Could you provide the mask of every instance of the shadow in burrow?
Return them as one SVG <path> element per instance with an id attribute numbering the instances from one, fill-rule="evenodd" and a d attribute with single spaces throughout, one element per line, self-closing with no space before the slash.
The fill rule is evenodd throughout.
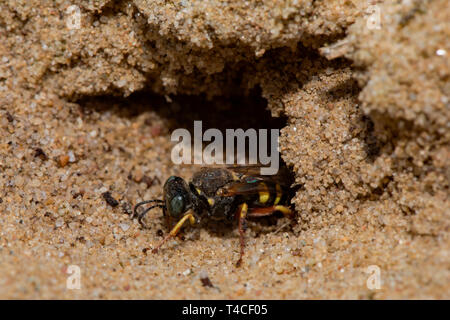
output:
<path id="1" fill-rule="evenodd" d="M 164 125 L 159 134 L 167 137 L 168 141 L 173 130 L 181 128 L 187 129 L 193 137 L 194 121 L 201 120 L 203 133 L 210 128 L 216 128 L 223 132 L 225 138 L 225 129 L 235 129 L 240 128 L 244 130 L 251 129 L 282 129 L 286 124 L 286 117 L 274 118 L 267 108 L 267 102 L 262 96 L 258 87 L 247 94 L 240 93 L 230 97 L 219 97 L 212 99 L 208 99 L 204 96 L 175 96 L 167 97 L 155 95 L 150 92 L 144 91 L 138 92 L 127 97 L 106 96 L 90 97 L 84 97 L 76 101 L 80 108 L 81 112 L 87 116 L 94 112 L 101 113 L 106 112 L 113 113 L 120 117 L 129 119 L 131 123 L 142 115 L 149 113 L 149 118 L 144 123 L 151 128 L 154 117 L 148 111 L 154 112 Z M 249 220 L 249 226 L 256 235 L 272 232 L 289 231 L 293 222 L 283 217 L 281 213 L 277 213 L 272 216 Z M 215 222 L 204 219 L 199 227 L 205 227 L 212 235 L 222 237 L 235 237 L 231 231 L 235 228 L 235 222 Z M 151 212 L 152 216 L 157 215 L 165 228 L 166 222 L 161 213 Z M 162 187 L 165 181 L 156 181 Z M 157 232 L 160 236 L 162 232 Z"/>

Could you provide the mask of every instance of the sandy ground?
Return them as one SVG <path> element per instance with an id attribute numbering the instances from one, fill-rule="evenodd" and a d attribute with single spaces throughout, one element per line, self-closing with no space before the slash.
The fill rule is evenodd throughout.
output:
<path id="1" fill-rule="evenodd" d="M 0 298 L 67 299 L 398 299 L 403 298 L 450 299 L 450 284 L 450 175 L 449 34 L 450 8 L 447 0 L 395 2 L 375 1 L 289 1 L 282 4 L 270 1 L 189 1 L 8 1 L 0 3 L 0 290 Z M 285 218 L 249 222 L 245 262 L 239 269 L 233 265 L 240 253 L 237 229 L 214 224 L 189 229 L 154 256 L 149 250 L 168 231 L 159 211 L 152 211 L 145 229 L 130 215 L 133 205 L 144 199 L 161 198 L 163 182 L 172 174 L 189 179 L 197 167 L 171 163 L 171 132 L 176 128 L 192 128 L 193 120 L 203 120 L 205 128 L 281 128 L 281 153 L 300 187 L 292 201 L 298 215 L 294 224 Z M 79 266 L 81 289 L 72 290 L 67 287 L 71 266 Z M 379 11 L 380 29 L 369 27 L 368 18 Z M 369 284 L 375 284 L 379 270 L 380 289 L 375 289 Z M 113 200 L 104 198 L 105 192 L 109 192 Z"/>

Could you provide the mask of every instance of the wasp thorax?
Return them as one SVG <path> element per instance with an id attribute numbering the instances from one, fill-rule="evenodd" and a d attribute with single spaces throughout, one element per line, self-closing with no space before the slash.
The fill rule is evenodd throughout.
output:
<path id="1" fill-rule="evenodd" d="M 176 176 L 171 176 L 166 182 L 164 186 L 164 199 L 166 206 L 169 215 L 176 218 L 180 217 L 188 210 L 192 207 L 192 203 L 187 183 L 181 178 Z"/>

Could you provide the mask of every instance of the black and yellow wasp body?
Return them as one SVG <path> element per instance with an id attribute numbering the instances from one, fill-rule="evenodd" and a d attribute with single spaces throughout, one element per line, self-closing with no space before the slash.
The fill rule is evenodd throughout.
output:
<path id="1" fill-rule="evenodd" d="M 204 219 L 220 221 L 227 221 L 238 220 L 241 244 L 241 252 L 237 265 L 240 265 L 244 251 L 244 234 L 246 227 L 246 219 L 250 217 L 259 217 L 268 216 L 278 211 L 287 216 L 292 216 L 293 212 L 289 207 L 292 180 L 287 168 L 281 167 L 277 175 L 265 176 L 259 174 L 259 166 L 236 166 L 234 167 L 203 167 L 193 175 L 192 180 L 188 183 L 180 177 L 172 176 L 165 182 L 163 190 L 163 200 L 149 200 L 138 203 L 135 207 L 135 213 L 141 222 L 146 213 L 156 207 L 162 208 L 165 216 L 170 219 L 175 218 L 178 222 L 169 233 L 152 251 L 155 252 L 170 238 L 175 236 L 188 219 L 193 225 Z M 150 203 L 157 203 L 138 214 L 138 207 Z"/>

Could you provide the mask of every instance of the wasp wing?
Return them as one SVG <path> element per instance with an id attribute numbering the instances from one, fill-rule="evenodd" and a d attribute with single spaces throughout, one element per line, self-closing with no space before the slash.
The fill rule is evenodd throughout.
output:
<path id="1" fill-rule="evenodd" d="M 290 188 L 294 181 L 292 173 L 282 162 L 276 174 L 272 175 L 261 175 L 261 168 L 265 167 L 261 165 L 238 165 L 228 166 L 227 169 L 231 170 L 236 173 L 242 178 L 246 178 L 251 181 L 250 177 L 260 180 L 278 184 L 283 187 Z"/>
<path id="2" fill-rule="evenodd" d="M 293 178 L 291 173 L 286 166 L 280 167 L 277 174 L 273 175 L 261 175 L 260 170 L 263 166 L 259 165 L 254 165 L 238 166 L 236 165 L 227 167 L 227 169 L 231 170 L 237 174 L 238 178 L 237 180 L 229 183 L 222 188 L 221 194 L 225 196 L 240 195 L 247 195 L 267 191 L 272 189 L 276 190 L 276 185 L 279 185 L 282 189 L 287 190 L 289 189 L 293 182 Z"/>

